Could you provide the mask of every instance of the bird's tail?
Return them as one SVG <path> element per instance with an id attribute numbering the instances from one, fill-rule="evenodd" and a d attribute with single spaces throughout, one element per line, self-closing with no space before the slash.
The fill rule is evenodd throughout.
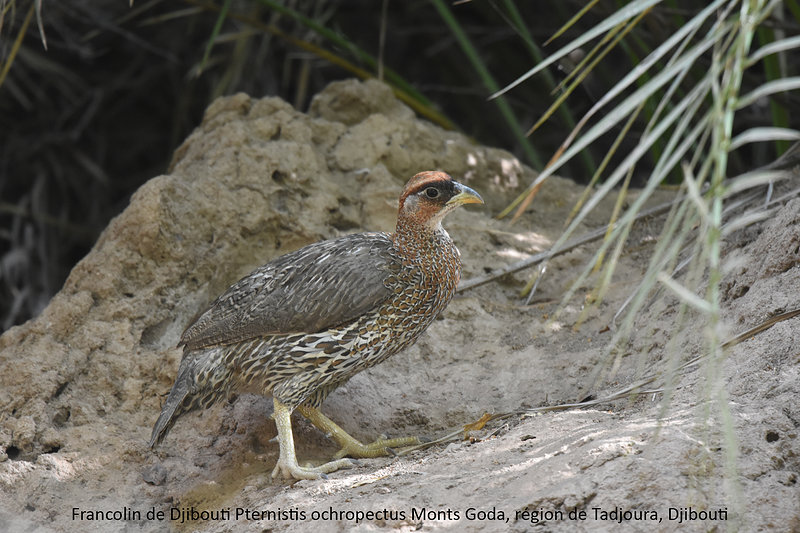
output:
<path id="1" fill-rule="evenodd" d="M 153 448 L 163 440 L 177 419 L 184 413 L 200 408 L 208 407 L 220 399 L 226 396 L 231 387 L 231 373 L 213 350 L 209 352 L 187 353 L 182 360 L 179 368 L 178 375 L 152 431 L 149 447 Z"/>

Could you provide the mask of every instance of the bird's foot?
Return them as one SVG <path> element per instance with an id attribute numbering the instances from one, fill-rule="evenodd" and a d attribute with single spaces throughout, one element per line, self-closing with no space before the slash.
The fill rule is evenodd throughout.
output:
<path id="1" fill-rule="evenodd" d="M 302 405 L 297 410 L 319 429 L 338 443 L 341 448 L 335 455 L 334 459 L 341 460 L 341 458 L 347 456 L 355 458 L 373 458 L 390 455 L 396 455 L 393 449 L 422 444 L 423 440 L 417 437 L 389 438 L 382 437 L 371 443 L 365 445 L 353 437 L 314 407 Z"/>
<path id="2" fill-rule="evenodd" d="M 371 443 L 366 445 L 351 437 L 350 440 L 340 440 L 342 447 L 334 456 L 334 459 L 339 459 L 343 457 L 364 458 L 372 458 L 390 455 L 397 455 L 393 448 L 400 448 L 422 444 L 422 440 L 415 436 L 410 437 L 394 438 L 386 438 L 382 437 Z"/>
<path id="3" fill-rule="evenodd" d="M 280 454 L 276 465 L 272 473 L 272 479 L 280 475 L 287 478 L 304 479 L 314 479 L 327 478 L 326 474 L 343 468 L 352 467 L 355 461 L 348 459 L 335 460 L 316 467 L 301 467 L 297 462 L 291 424 L 291 409 L 277 399 L 273 397 L 274 407 L 273 414 L 278 432 L 277 436 L 280 449 Z"/>
<path id="4" fill-rule="evenodd" d="M 271 476 L 273 479 L 279 476 L 286 478 L 303 479 L 327 479 L 327 474 L 343 468 L 349 468 L 356 464 L 355 461 L 348 459 L 340 459 L 329 462 L 316 467 L 300 467 L 296 461 L 286 460 L 281 456 L 272 472 Z"/>

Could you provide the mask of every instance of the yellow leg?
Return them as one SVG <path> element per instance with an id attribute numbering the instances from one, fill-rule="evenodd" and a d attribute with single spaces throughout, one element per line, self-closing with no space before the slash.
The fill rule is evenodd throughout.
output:
<path id="1" fill-rule="evenodd" d="M 316 479 L 328 477 L 325 474 L 344 468 L 352 466 L 353 462 L 346 459 L 335 460 L 316 467 L 300 467 L 296 459 L 291 422 L 291 409 L 273 397 L 274 408 L 273 417 L 276 423 L 280 453 L 278 461 L 272 473 L 274 479 L 279 473 L 284 477 L 292 477 L 298 479 Z"/>
<path id="2" fill-rule="evenodd" d="M 392 448 L 409 446 L 421 444 L 421 440 L 417 437 L 409 437 L 389 439 L 379 439 L 367 445 L 363 444 L 351 436 L 335 423 L 315 408 L 306 406 L 299 406 L 298 411 L 319 429 L 333 438 L 342 448 L 333 458 L 338 459 L 347 456 L 358 458 L 372 458 L 394 454 Z"/>

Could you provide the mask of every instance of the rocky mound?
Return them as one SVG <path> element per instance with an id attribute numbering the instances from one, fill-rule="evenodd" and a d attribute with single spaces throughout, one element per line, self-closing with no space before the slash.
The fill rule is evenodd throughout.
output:
<path id="1" fill-rule="evenodd" d="M 800 528 L 797 480 L 800 473 L 797 319 L 785 321 L 732 349 L 724 367 L 733 420 L 727 421 L 705 397 L 706 377 L 696 371 L 685 374 L 663 419 L 659 394 L 593 409 L 512 418 L 471 434 L 472 439 L 395 458 L 368 460 L 325 481 L 273 481 L 269 476 L 278 453 L 269 399 L 243 395 L 204 413 L 185 415 L 155 452 L 145 446 L 182 354 L 174 345 L 192 316 L 235 280 L 271 258 L 314 241 L 356 231 L 393 229 L 398 192 L 408 177 L 421 170 L 442 169 L 482 193 L 489 207 L 455 212 L 445 224 L 462 252 L 466 279 L 543 250 L 556 238 L 580 187 L 556 177 L 548 181 L 532 211 L 513 227 L 490 217 L 535 176 L 507 152 L 475 145 L 463 135 L 447 132 L 418 119 L 379 82 L 336 82 L 316 97 L 307 115 L 278 99 L 240 95 L 219 99 L 208 108 L 204 121 L 177 152 L 168 175 L 153 178 L 132 197 L 129 207 L 114 219 L 41 316 L 0 336 L 0 531 L 108 531 L 307 531 L 311 524 L 319 530 L 391 530 L 525 531 L 544 521 L 550 530 L 671 530 L 679 527 L 700 531 L 740 524 L 747 530 Z M 480 418 L 481 414 L 577 400 L 600 362 L 610 317 L 596 312 L 577 332 L 570 328 L 580 309 L 580 300 L 554 324 L 546 319 L 591 250 L 579 249 L 553 261 L 533 305 L 522 306 L 517 294 L 525 273 L 460 294 L 416 346 L 359 376 L 331 396 L 322 409 L 354 435 L 369 441 L 380 433 L 436 436 Z M 797 250 L 800 201 L 793 201 L 768 224 L 735 242 L 738 269 L 729 281 L 726 314 L 734 333 L 797 304 L 800 282 Z M 614 311 L 645 267 L 648 254 L 636 250 L 624 256 L 613 291 L 602 310 Z M 660 324 L 660 313 L 675 313 L 668 304 L 640 317 L 642 328 L 636 342 L 658 360 L 671 333 Z M 324 460 L 335 448 L 311 426 L 298 419 L 295 432 L 300 459 Z M 731 424 L 739 450 L 735 471 L 726 470 L 724 453 L 731 447 L 714 428 Z M 631 241 L 646 248 L 658 227 L 641 227 Z M 633 378 L 632 370 L 594 394 L 601 396 Z M 604 204 L 587 224 L 603 224 L 611 203 Z M 698 336 L 681 340 L 689 358 L 702 339 Z"/>

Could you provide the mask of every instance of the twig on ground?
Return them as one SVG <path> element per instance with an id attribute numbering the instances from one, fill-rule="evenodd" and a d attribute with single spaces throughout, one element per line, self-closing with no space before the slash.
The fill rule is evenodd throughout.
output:
<path id="1" fill-rule="evenodd" d="M 586 401 L 522 409 L 504 413 L 492 414 L 485 413 L 480 420 L 460 427 L 437 439 L 404 449 L 398 452 L 399 457 L 434 445 L 463 440 L 466 430 L 481 428 L 489 421 L 502 420 L 517 416 L 522 416 L 553 411 L 563 411 L 596 406 L 629 397 L 663 392 L 663 388 L 642 389 L 645 385 L 650 385 L 658 379 L 660 375 L 654 374 L 637 381 L 605 397 Z M 730 348 L 755 336 L 767 330 L 778 323 L 795 317 L 800 316 L 800 307 L 772 317 L 723 343 L 723 348 Z M 699 355 L 683 363 L 676 371 L 685 370 L 705 359 L 708 355 Z M 494 432 L 489 436 L 494 436 Z"/>

